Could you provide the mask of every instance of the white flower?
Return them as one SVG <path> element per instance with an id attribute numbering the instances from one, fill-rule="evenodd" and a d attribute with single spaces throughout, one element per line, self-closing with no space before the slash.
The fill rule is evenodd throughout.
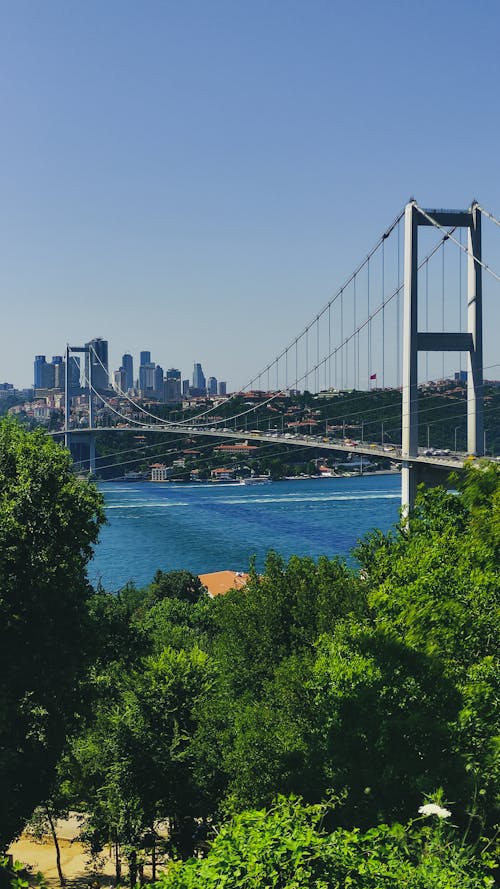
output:
<path id="1" fill-rule="evenodd" d="M 424 816 L 436 815 L 439 818 L 445 819 L 450 817 L 452 813 L 447 809 L 440 806 L 434 803 L 429 803 L 419 807 L 418 812 Z"/>

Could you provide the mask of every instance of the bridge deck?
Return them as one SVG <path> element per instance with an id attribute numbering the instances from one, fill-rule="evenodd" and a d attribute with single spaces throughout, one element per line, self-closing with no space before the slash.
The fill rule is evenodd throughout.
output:
<path id="1" fill-rule="evenodd" d="M 205 436 L 232 441 L 247 441 L 284 444 L 300 447 L 313 448 L 387 459 L 399 463 L 405 462 L 426 465 L 450 470 L 463 468 L 464 464 L 471 459 L 470 455 L 459 452 L 442 455 L 424 453 L 425 449 L 421 448 L 417 456 L 403 456 L 399 446 L 387 445 L 383 446 L 379 443 L 341 439 L 285 433 L 262 433 L 240 430 L 233 431 L 195 428 L 184 426 L 164 426 L 158 425 L 135 427 L 107 427 L 77 428 L 69 430 L 71 436 L 81 436 L 103 432 L 114 432 L 121 433 L 133 431 L 141 434 L 164 433 L 182 435 Z M 55 437 L 65 435 L 64 430 L 47 433 Z"/>

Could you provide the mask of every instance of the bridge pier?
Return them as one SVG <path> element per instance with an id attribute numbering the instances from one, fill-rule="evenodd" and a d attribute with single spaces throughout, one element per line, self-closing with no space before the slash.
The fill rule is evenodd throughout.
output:
<path id="1" fill-rule="evenodd" d="M 74 464 L 81 464 L 84 469 L 93 475 L 95 475 L 96 463 L 95 433 L 79 430 L 64 433 L 64 446 L 70 451 Z"/>
<path id="2" fill-rule="evenodd" d="M 403 461 L 401 471 L 401 501 L 403 510 L 406 512 L 414 506 L 418 481 L 417 478 L 416 464 L 408 461 Z"/>
<path id="3" fill-rule="evenodd" d="M 96 463 L 95 434 L 92 431 L 89 435 L 89 472 L 91 475 L 95 475 Z"/>
<path id="4" fill-rule="evenodd" d="M 66 345 L 66 352 L 65 375 L 65 398 L 64 443 L 66 448 L 71 451 L 72 433 L 70 422 L 71 392 L 70 375 L 69 371 L 71 354 L 75 352 L 87 355 L 89 354 L 89 347 L 72 346 Z M 86 387 L 88 391 L 88 419 L 89 429 L 92 429 L 94 425 L 94 409 L 92 375 L 92 361 L 88 361 L 88 378 Z M 94 431 L 89 431 L 88 436 L 83 435 L 88 438 L 89 454 L 88 462 L 90 474 L 95 474 L 96 462 L 95 435 Z"/>
<path id="5" fill-rule="evenodd" d="M 449 466 L 441 466 L 434 464 L 420 463 L 407 461 L 403 461 L 401 470 L 402 502 L 403 510 L 407 513 L 410 506 L 414 506 L 417 489 L 418 485 L 424 483 L 426 487 L 447 486 L 449 477 L 452 472 L 461 472 L 463 467 L 459 466 L 453 469 Z"/>
<path id="6" fill-rule="evenodd" d="M 468 261 L 468 330 L 472 340 L 472 348 L 468 351 L 467 378 L 467 445 L 469 454 L 484 455 L 483 387 L 482 307 L 482 268 L 469 254 Z M 481 260 L 481 212 L 475 204 L 471 208 L 471 223 L 468 233 L 468 249 L 473 255 Z"/>

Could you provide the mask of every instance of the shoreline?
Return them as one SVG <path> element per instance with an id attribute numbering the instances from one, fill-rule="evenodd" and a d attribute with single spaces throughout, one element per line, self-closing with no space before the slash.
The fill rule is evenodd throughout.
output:
<path id="1" fill-rule="evenodd" d="M 209 479 L 197 481 L 191 480 L 187 481 L 179 479 L 170 479 L 163 481 L 156 481 L 152 482 L 151 478 L 145 479 L 133 479 L 116 478 L 114 479 L 96 479 L 97 484 L 114 484 L 118 483 L 135 484 L 152 483 L 156 485 L 208 485 L 216 487 L 220 484 L 229 485 L 240 485 L 240 480 L 234 480 L 226 479 L 223 481 L 213 481 Z M 318 475 L 286 476 L 276 479 L 270 479 L 270 483 L 278 483 L 283 481 L 294 482 L 329 479 L 356 478 L 386 475 L 400 475 L 400 470 L 376 470 L 368 472 L 350 472 L 332 475 Z"/>

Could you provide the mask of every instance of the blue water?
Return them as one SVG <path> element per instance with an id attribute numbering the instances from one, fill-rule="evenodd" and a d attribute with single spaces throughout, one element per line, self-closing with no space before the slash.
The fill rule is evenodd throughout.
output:
<path id="1" fill-rule="evenodd" d="M 322 554 L 347 556 L 358 539 L 374 526 L 386 530 L 397 520 L 400 501 L 400 475 L 371 476 L 275 482 L 271 484 L 250 486 L 201 484 L 107 483 L 101 485 L 105 500 L 108 523 L 101 531 L 100 541 L 89 569 L 89 578 L 94 585 L 100 580 L 107 590 L 117 590 L 131 579 L 138 585 L 149 583 L 158 567 L 165 571 L 184 568 L 196 574 L 221 570 L 247 570 L 251 556 L 255 556 L 258 571 L 263 568 L 266 553 L 272 548 L 286 558 L 294 554 L 316 557 Z"/>

